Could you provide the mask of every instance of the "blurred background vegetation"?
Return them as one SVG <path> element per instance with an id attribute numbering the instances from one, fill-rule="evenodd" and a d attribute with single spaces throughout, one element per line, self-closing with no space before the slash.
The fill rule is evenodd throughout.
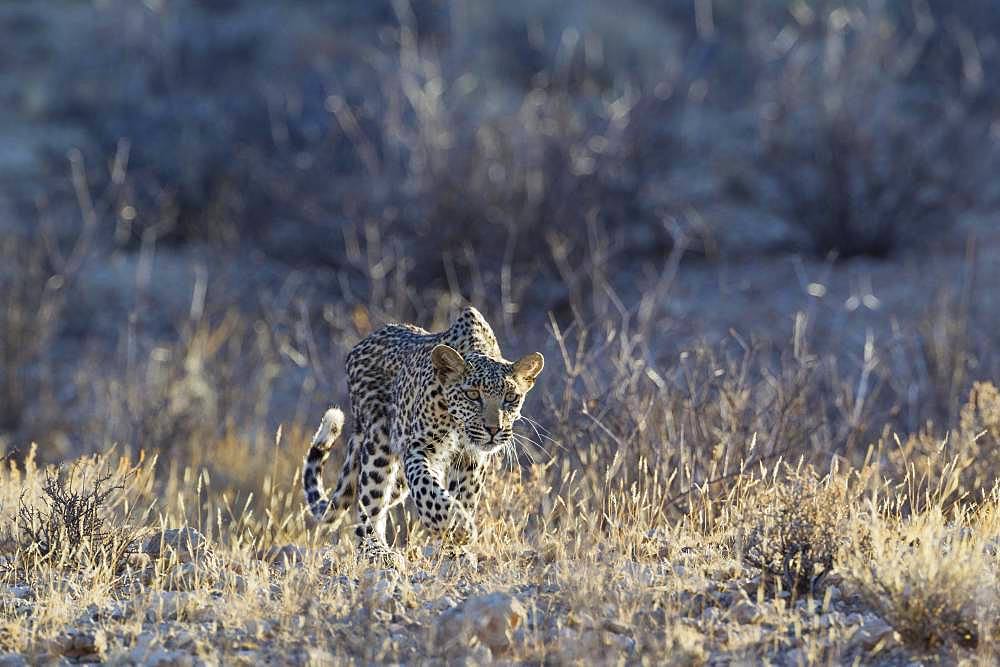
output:
<path id="1" fill-rule="evenodd" d="M 677 491 L 727 472 L 738 462 L 782 455 L 860 458 L 892 428 L 909 433 L 955 425 L 974 380 L 996 378 L 1000 362 L 997 145 L 1000 138 L 1000 9 L 993 0 L 777 0 L 469 1 L 53 0 L 0 4 L 0 443 L 8 452 L 37 440 L 41 459 L 53 461 L 117 444 L 161 452 L 177 465 L 211 465 L 232 485 L 259 489 L 259 472 L 236 465 L 272 448 L 279 423 L 287 428 L 271 479 L 293 475 L 308 430 L 329 402 L 345 402 L 342 356 L 363 334 L 392 319 L 441 328 L 457 305 L 472 301 L 494 322 L 509 356 L 538 348 L 551 360 L 530 413 L 559 444 L 539 443 L 574 467 L 599 456 L 686 470 Z"/>

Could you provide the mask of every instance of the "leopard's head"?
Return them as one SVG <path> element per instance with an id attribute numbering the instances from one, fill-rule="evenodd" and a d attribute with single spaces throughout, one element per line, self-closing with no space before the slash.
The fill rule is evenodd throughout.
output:
<path id="1" fill-rule="evenodd" d="M 474 352 L 464 357 L 452 347 L 442 344 L 432 350 L 432 361 L 436 374 L 443 387 L 449 412 L 461 437 L 471 445 L 487 453 L 495 451 L 511 443 L 513 439 L 513 423 L 521 417 L 520 410 L 526 394 L 532 387 L 544 364 L 543 356 L 537 352 L 529 354 L 512 363 L 498 361 Z"/>

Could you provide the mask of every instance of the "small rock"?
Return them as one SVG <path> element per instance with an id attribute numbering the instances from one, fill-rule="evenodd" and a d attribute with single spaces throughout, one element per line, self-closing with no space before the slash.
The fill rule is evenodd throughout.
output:
<path id="1" fill-rule="evenodd" d="M 819 626 L 822 628 L 827 628 L 833 626 L 844 626 L 846 616 L 842 613 L 837 611 L 830 611 L 830 612 L 819 615 Z"/>
<path id="2" fill-rule="evenodd" d="M 601 624 L 601 628 L 606 631 L 617 635 L 626 636 L 632 636 L 632 630 L 626 625 L 617 621 L 608 619 Z"/>
<path id="3" fill-rule="evenodd" d="M 850 643 L 856 646 L 860 646 L 867 650 L 872 649 L 882 641 L 889 638 L 893 635 L 893 629 L 890 625 L 880 618 L 873 615 L 867 614 L 863 625 L 851 636 Z"/>
<path id="4" fill-rule="evenodd" d="M 795 602 L 795 609 L 807 615 L 815 615 L 820 613 L 824 608 L 824 600 L 821 599 L 805 598 Z"/>
<path id="5" fill-rule="evenodd" d="M 54 648 L 58 654 L 64 657 L 86 661 L 102 661 L 107 648 L 107 637 L 103 629 L 89 630 L 72 629 L 57 637 Z"/>
<path id="6" fill-rule="evenodd" d="M 188 649 L 194 646 L 197 642 L 196 636 L 190 631 L 184 628 L 180 628 L 175 630 L 170 638 L 170 647 L 174 649 Z"/>
<path id="7" fill-rule="evenodd" d="M 736 622 L 744 625 L 751 623 L 759 617 L 760 613 L 756 605 L 748 600 L 742 600 L 734 604 L 730 609 L 730 615 Z"/>
<path id="8" fill-rule="evenodd" d="M 562 557 L 566 557 L 562 552 L 561 543 L 553 542 L 549 542 L 542 546 L 540 553 L 542 561 L 547 564 L 554 563 Z"/>
<path id="9" fill-rule="evenodd" d="M 183 591 L 160 591 L 150 596 L 145 615 L 148 622 L 155 622 L 161 619 L 166 620 L 208 620 L 213 610 L 211 606 L 206 603 L 206 596 L 195 593 Z"/>
<path id="10" fill-rule="evenodd" d="M 152 558 L 166 558 L 175 557 L 178 562 L 184 563 L 189 562 L 208 551 L 208 541 L 198 530 L 188 527 L 177 529 L 169 529 L 152 535 L 145 541 L 142 551 Z"/>
<path id="11" fill-rule="evenodd" d="M 396 571 L 387 569 L 371 569 L 363 572 L 358 584 L 359 591 L 368 597 L 373 597 L 378 598 L 387 595 L 391 596 L 395 591 L 400 582 L 400 577 Z"/>
<path id="12" fill-rule="evenodd" d="M 233 589 L 237 594 L 242 595 L 246 594 L 248 592 L 249 588 L 247 581 L 242 575 L 234 574 L 228 577 L 228 583 L 232 585 Z"/>
<path id="13" fill-rule="evenodd" d="M 644 586 L 652 585 L 657 580 L 657 574 L 652 567 L 644 564 L 631 561 L 627 561 L 621 565 L 621 570 L 623 574 L 632 578 L 636 584 Z"/>
<path id="14" fill-rule="evenodd" d="M 244 625 L 244 631 L 249 637 L 259 640 L 272 638 L 274 634 L 275 621 L 253 619 L 248 621 Z"/>
<path id="15" fill-rule="evenodd" d="M 122 601 L 113 601 L 105 605 L 100 611 L 100 618 L 117 622 L 121 622 L 133 613 L 134 607 L 131 601 L 126 600 Z"/>
<path id="16" fill-rule="evenodd" d="M 86 606 L 74 622 L 74 625 L 85 625 L 89 623 L 94 623 L 100 620 L 100 609 L 96 604 L 91 603 Z"/>
<path id="17" fill-rule="evenodd" d="M 430 601 L 428 604 L 434 609 L 441 611 L 453 608 L 457 605 L 456 601 L 449 596 L 446 595 L 434 601 Z"/>
<path id="18" fill-rule="evenodd" d="M 134 571 L 141 571 L 152 566 L 152 560 L 149 554 L 140 551 L 128 555 L 126 562 L 129 568 Z"/>
<path id="19" fill-rule="evenodd" d="M 25 658 L 20 653 L 8 652 L 0 652 L 0 667 L 27 667 L 28 664 Z"/>
<path id="20" fill-rule="evenodd" d="M 301 548 L 293 544 L 287 544 L 279 547 L 275 545 L 270 548 L 262 554 L 260 560 L 272 565 L 282 573 L 294 567 L 301 567 L 305 559 L 305 551 Z"/>
<path id="21" fill-rule="evenodd" d="M 182 651 L 163 649 L 165 648 L 158 648 L 144 654 L 138 655 L 133 651 L 132 656 L 137 663 L 150 667 L 192 667 L 196 664 L 194 656 Z"/>
<path id="22" fill-rule="evenodd" d="M 604 638 L 606 643 L 617 652 L 622 653 L 630 653 L 634 651 L 636 646 L 635 640 L 631 637 L 618 634 L 612 634 Z"/>
<path id="23" fill-rule="evenodd" d="M 467 648 L 463 660 L 464 664 L 470 666 L 491 664 L 494 660 L 490 649 L 482 644 L 478 643 L 474 646 Z"/>
<path id="24" fill-rule="evenodd" d="M 311 647 L 306 650 L 305 660 L 304 663 L 306 667 L 328 667 L 339 663 L 331 653 L 324 649 L 315 647 Z"/>
<path id="25" fill-rule="evenodd" d="M 806 667 L 809 663 L 807 653 L 801 648 L 794 648 L 784 654 L 783 664 L 787 665 L 790 667 Z"/>
<path id="26" fill-rule="evenodd" d="M 0 600 L 0 615 L 9 616 L 27 616 L 31 615 L 34 609 L 34 604 L 28 600 L 14 597 L 2 597 Z"/>
<path id="27" fill-rule="evenodd" d="M 13 597 L 24 600 L 33 600 L 35 597 L 33 589 L 29 586 L 24 584 L 15 584 L 7 587 L 8 594 Z"/>
<path id="28" fill-rule="evenodd" d="M 511 634 L 526 618 L 526 610 L 518 599 L 506 593 L 498 592 L 468 599 L 459 606 L 444 613 L 439 622 L 437 630 L 438 640 L 444 647 L 446 651 L 450 648 L 469 646 L 474 638 L 490 649 L 494 656 L 505 653 L 510 647 L 512 638 Z"/>
<path id="29" fill-rule="evenodd" d="M 244 665 L 248 667 L 255 667 L 263 663 L 263 656 L 257 651 L 250 649 L 240 649 L 227 656 L 227 663 L 235 665 Z"/>
<path id="30" fill-rule="evenodd" d="M 400 576 L 395 570 L 367 570 L 361 576 L 358 583 L 358 591 L 367 601 L 367 606 L 376 612 L 392 614 L 398 611 L 398 603 L 411 608 L 416 606 L 417 600 L 408 581 Z"/>
<path id="31" fill-rule="evenodd" d="M 179 592 L 171 591 L 163 591 L 155 594 L 150 597 L 149 604 L 145 614 L 147 622 L 154 622 L 161 618 L 167 620 L 174 620 L 181 616 L 186 603 L 186 595 Z"/>
<path id="32" fill-rule="evenodd" d="M 393 570 L 366 570 L 358 581 L 358 591 L 365 599 L 366 605 L 374 609 L 382 609 L 392 606 L 395 601 L 395 595 L 400 582 L 398 574 Z"/>
<path id="33" fill-rule="evenodd" d="M 160 575 L 157 571 L 156 567 L 151 565 L 135 573 L 132 581 L 134 590 L 133 593 L 138 593 L 142 591 L 144 587 L 152 585 L 158 579 Z"/>

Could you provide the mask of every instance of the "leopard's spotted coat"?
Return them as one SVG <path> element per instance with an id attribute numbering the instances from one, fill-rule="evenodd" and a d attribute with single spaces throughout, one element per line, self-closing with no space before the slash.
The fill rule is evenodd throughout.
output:
<path id="1" fill-rule="evenodd" d="M 512 442 L 512 425 L 520 416 L 520 409 L 544 363 L 541 353 L 532 353 L 512 363 L 504 359 L 491 327 L 475 308 L 465 307 L 447 330 L 433 334 L 410 324 L 387 325 L 360 341 L 347 356 L 346 364 L 353 421 L 346 457 L 334 493 L 326 494 L 321 478 L 322 468 L 344 425 L 344 415 L 337 407 L 328 410 L 306 456 L 302 476 L 306 500 L 312 514 L 318 521 L 331 521 L 356 502 L 357 514 L 356 531 L 362 551 L 374 562 L 397 567 L 402 558 L 387 545 L 385 533 L 388 510 L 412 495 L 421 524 L 453 544 L 463 544 L 475 540 L 476 526 L 474 517 L 489 456 Z"/>

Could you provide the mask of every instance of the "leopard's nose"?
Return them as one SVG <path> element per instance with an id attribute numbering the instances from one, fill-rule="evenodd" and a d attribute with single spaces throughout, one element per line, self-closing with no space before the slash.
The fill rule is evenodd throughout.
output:
<path id="1" fill-rule="evenodd" d="M 499 426 L 494 427 L 492 426 L 485 426 L 485 430 L 489 433 L 491 440 L 498 434 L 500 430 Z"/>

